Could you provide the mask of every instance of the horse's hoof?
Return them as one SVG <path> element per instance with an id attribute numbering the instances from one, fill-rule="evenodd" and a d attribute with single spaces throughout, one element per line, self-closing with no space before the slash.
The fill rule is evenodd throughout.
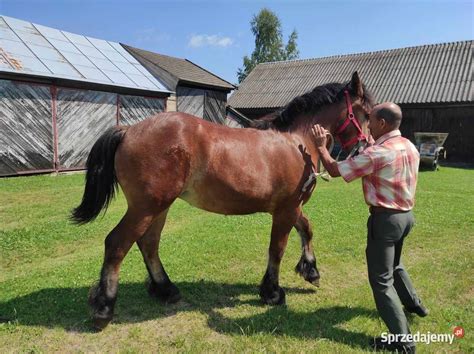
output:
<path id="1" fill-rule="evenodd" d="M 318 271 L 314 268 L 313 268 L 306 274 L 305 279 L 307 281 L 313 285 L 319 287 L 320 276 Z"/>
<path id="2" fill-rule="evenodd" d="M 172 304 L 176 303 L 182 299 L 180 298 L 182 298 L 178 288 L 177 287 L 173 285 L 174 288 L 170 294 L 166 297 L 160 297 L 160 300 L 167 304 Z"/>
<path id="3" fill-rule="evenodd" d="M 169 283 L 160 285 L 155 282 L 148 281 L 148 291 L 151 296 L 155 297 L 165 304 L 172 304 L 177 302 L 181 299 L 181 295 L 179 290 L 173 283 Z"/>
<path id="4" fill-rule="evenodd" d="M 284 305 L 286 302 L 286 296 L 284 290 L 280 287 L 277 289 L 268 293 L 261 292 L 260 295 L 262 300 L 265 304 L 274 306 L 275 305 Z"/>
<path id="5" fill-rule="evenodd" d="M 299 274 L 302 277 L 308 282 L 315 286 L 319 287 L 319 283 L 320 275 L 316 267 L 316 266 L 315 262 L 310 262 L 305 259 L 302 256 L 302 258 L 299 262 L 295 268 L 295 272 Z"/>
<path id="6" fill-rule="evenodd" d="M 90 289 L 88 301 L 91 307 L 92 321 L 92 325 L 95 330 L 100 331 L 104 329 L 110 322 L 113 318 L 115 302 L 116 298 L 108 298 L 101 292 L 101 288 L 96 284 Z"/>
<path id="7" fill-rule="evenodd" d="M 111 322 L 112 318 L 113 317 L 94 317 L 93 320 L 93 328 L 97 331 L 101 331 Z"/>

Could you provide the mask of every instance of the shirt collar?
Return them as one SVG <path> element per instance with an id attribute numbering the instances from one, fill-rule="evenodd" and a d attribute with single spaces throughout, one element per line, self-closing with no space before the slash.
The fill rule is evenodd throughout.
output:
<path id="1" fill-rule="evenodd" d="M 401 136 L 401 134 L 400 130 L 396 129 L 397 130 L 393 130 L 383 135 L 376 140 L 374 144 L 376 145 L 380 145 L 381 144 L 392 137 Z"/>

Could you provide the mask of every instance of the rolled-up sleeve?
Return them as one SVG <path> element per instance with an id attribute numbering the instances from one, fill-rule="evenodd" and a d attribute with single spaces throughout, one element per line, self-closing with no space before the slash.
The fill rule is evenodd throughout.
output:
<path id="1" fill-rule="evenodd" d="M 340 162 L 338 162 L 338 171 L 346 182 L 350 182 L 358 178 L 368 175 L 381 168 L 393 162 L 396 157 L 396 152 L 388 149 L 380 145 L 375 145 L 368 148 L 358 155 Z"/>
<path id="2" fill-rule="evenodd" d="M 372 159 L 369 154 L 360 154 L 356 156 L 339 162 L 337 166 L 340 174 L 346 182 L 350 182 L 356 179 L 367 175 L 373 172 L 374 168 L 373 167 L 374 165 Z"/>

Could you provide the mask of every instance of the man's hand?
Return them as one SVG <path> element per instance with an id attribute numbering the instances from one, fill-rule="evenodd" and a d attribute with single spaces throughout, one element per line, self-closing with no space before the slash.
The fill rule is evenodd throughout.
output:
<path id="1" fill-rule="evenodd" d="M 337 162 L 331 157 L 329 152 L 326 147 L 327 143 L 327 135 L 331 134 L 324 128 L 318 124 L 314 125 L 312 128 L 312 134 L 313 134 L 316 147 L 319 157 L 325 168 L 327 170 L 331 177 L 337 177 L 341 175 L 339 171 Z"/>
<path id="2" fill-rule="evenodd" d="M 326 147 L 327 145 L 327 136 L 329 133 L 328 131 L 318 124 L 316 124 L 316 125 L 312 127 L 312 132 L 315 139 L 315 143 L 316 147 Z"/>

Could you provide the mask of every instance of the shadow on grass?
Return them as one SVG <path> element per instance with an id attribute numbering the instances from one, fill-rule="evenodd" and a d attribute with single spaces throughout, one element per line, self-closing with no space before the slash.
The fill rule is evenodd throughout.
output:
<path id="1" fill-rule="evenodd" d="M 227 284 L 201 281 L 176 283 L 182 292 L 183 300 L 173 305 L 164 305 L 147 295 L 143 283 L 131 283 L 121 284 L 115 312 L 114 323 L 136 323 L 174 315 L 179 312 L 198 311 L 207 314 L 209 327 L 217 332 L 225 334 L 242 335 L 264 334 L 283 335 L 300 338 L 324 339 L 346 344 L 355 347 L 365 348 L 369 338 L 366 334 L 347 331 L 340 328 L 344 323 L 356 317 L 377 317 L 376 312 L 362 308 L 336 307 L 322 308 L 312 312 L 297 312 L 289 310 L 286 306 L 269 307 L 260 303 L 257 286 L 246 284 Z M 86 301 L 89 288 L 80 287 L 78 288 L 50 288 L 41 290 L 0 304 L 0 318 L 11 325 L 42 326 L 49 328 L 59 327 L 71 332 L 93 332 L 89 316 L 89 309 Z M 237 319 L 227 317 L 221 313 L 220 309 L 231 309 L 240 306 L 252 307 L 265 308 L 265 312 Z M 285 288 L 287 294 L 305 294 L 314 293 L 314 289 Z M 244 300 L 240 299 L 241 295 L 250 299 Z"/>
<path id="2" fill-rule="evenodd" d="M 454 162 L 440 161 L 438 164 L 437 168 L 435 168 L 431 165 L 427 163 L 421 164 L 419 166 L 419 171 L 422 172 L 437 172 L 441 169 L 446 168 L 453 168 L 467 170 L 474 170 L 474 163 L 470 162 Z"/>
<path id="3" fill-rule="evenodd" d="M 442 160 L 444 161 L 440 161 L 440 166 L 443 167 L 447 167 L 458 168 L 462 169 L 473 170 L 474 168 L 474 163 L 472 162 L 452 161 L 448 161 Z"/>

